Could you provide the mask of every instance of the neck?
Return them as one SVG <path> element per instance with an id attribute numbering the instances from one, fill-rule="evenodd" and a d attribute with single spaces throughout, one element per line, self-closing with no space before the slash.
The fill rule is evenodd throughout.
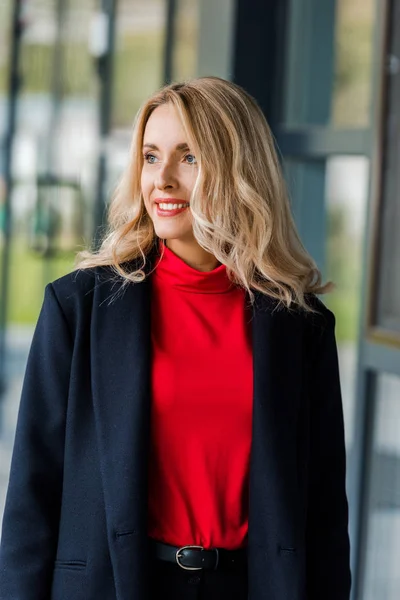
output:
<path id="1" fill-rule="evenodd" d="M 205 250 L 198 244 L 196 240 L 190 241 L 190 242 L 177 239 L 167 239 L 165 242 L 166 246 L 187 264 L 196 270 L 204 272 L 210 271 L 217 267 L 220 264 L 215 256 Z"/>

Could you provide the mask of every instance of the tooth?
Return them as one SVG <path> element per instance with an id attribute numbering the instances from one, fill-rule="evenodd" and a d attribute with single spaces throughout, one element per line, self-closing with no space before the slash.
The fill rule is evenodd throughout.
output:
<path id="1" fill-rule="evenodd" d="M 186 208 L 186 207 L 190 205 L 187 203 L 181 204 L 161 203 L 160 202 L 159 207 L 163 210 L 173 210 Z"/>

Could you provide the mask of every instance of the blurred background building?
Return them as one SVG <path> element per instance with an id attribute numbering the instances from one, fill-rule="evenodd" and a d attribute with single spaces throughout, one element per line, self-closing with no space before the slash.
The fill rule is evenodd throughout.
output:
<path id="1" fill-rule="evenodd" d="M 237 81 L 256 97 L 272 126 L 281 154 L 297 223 L 305 244 L 328 279 L 335 281 L 337 290 L 323 299 L 336 314 L 348 457 L 348 490 L 351 513 L 353 600 L 394 600 L 400 598 L 400 95 L 400 0 L 117 0 L 0 0 L 0 388 L 0 516 L 3 509 L 20 391 L 31 337 L 42 301 L 45 284 L 72 269 L 76 250 L 98 240 L 104 209 L 127 159 L 133 118 L 142 101 L 164 82 L 200 75 L 217 75 Z"/>

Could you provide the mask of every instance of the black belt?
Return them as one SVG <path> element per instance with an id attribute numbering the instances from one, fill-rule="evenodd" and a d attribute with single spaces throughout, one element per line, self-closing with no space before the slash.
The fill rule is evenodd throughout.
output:
<path id="1" fill-rule="evenodd" d="M 150 540 L 152 555 L 158 559 L 177 564 L 183 569 L 187 570 L 216 569 L 235 569 L 247 566 L 247 552 L 245 548 L 234 550 L 229 550 L 216 548 L 210 549 L 204 549 L 203 547 L 190 545 L 181 547 L 177 547 L 158 542 L 154 540 Z"/>

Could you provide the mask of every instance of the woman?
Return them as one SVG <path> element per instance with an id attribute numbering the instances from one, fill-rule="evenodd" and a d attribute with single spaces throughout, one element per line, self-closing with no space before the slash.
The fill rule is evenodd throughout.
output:
<path id="1" fill-rule="evenodd" d="M 98 253 L 82 252 L 77 271 L 49 284 L 33 340 L 24 383 L 3 526 L 0 586 L 2 599 L 35 600 L 243 599 L 260 600 L 348 600 L 350 587 L 348 523 L 343 423 L 333 315 L 314 295 L 329 290 L 296 234 L 270 130 L 256 102 L 237 85 L 209 76 L 166 87 L 147 100 L 136 120 L 130 160 L 109 209 L 109 231 Z"/>

